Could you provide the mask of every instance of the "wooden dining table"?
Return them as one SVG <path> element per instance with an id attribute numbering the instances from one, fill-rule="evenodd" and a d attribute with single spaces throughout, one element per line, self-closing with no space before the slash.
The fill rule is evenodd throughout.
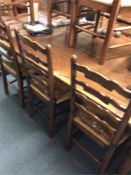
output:
<path id="1" fill-rule="evenodd" d="M 127 58 L 123 56 L 123 58 L 117 59 L 117 63 L 116 62 L 114 58 L 106 63 L 106 64 L 102 66 L 98 64 L 96 60 L 93 59 L 91 55 L 89 57 L 86 52 L 90 49 L 90 48 L 83 46 L 84 44 L 84 40 L 83 36 L 78 48 L 68 48 L 66 44 L 66 34 L 68 30 L 68 28 L 64 27 L 59 27 L 55 29 L 54 28 L 54 33 L 51 35 L 39 35 L 33 36 L 29 35 L 27 31 L 23 28 L 22 23 L 17 22 L 17 24 L 12 22 L 8 22 L 6 23 L 10 24 L 11 29 L 17 28 L 21 31 L 20 32 L 29 37 L 43 46 L 46 46 L 48 43 L 52 45 L 51 51 L 52 53 L 52 57 L 54 74 L 55 78 L 59 79 L 61 81 L 70 86 L 71 85 L 70 78 L 70 72 L 71 66 L 70 66 L 72 54 L 76 54 L 78 57 L 78 63 L 82 64 L 100 73 L 101 73 L 107 77 L 115 80 L 119 82 L 120 85 L 126 87 L 130 86 L 131 82 L 131 72 L 125 69 L 125 65 L 123 65 L 128 63 L 128 62 Z M 122 98 L 122 99 L 115 94 L 111 92 L 110 94 L 112 98 L 116 98 L 121 104 L 126 105 L 128 104 L 128 101 Z M 122 117 L 122 112 L 120 115 L 120 111 L 116 111 L 113 107 L 108 105 L 102 104 L 104 107 L 108 107 L 112 112 L 117 113 Z M 14 42 L 16 46 L 16 51 L 19 55 L 19 51 L 17 47 L 17 43 L 15 37 L 14 38 Z M 129 126 L 130 129 L 131 127 L 131 118 L 128 124 Z M 41 16 L 43 15 L 43 21 L 45 21 L 45 15 L 41 14 Z M 93 54 L 97 54 L 95 50 Z M 20 21 L 25 20 L 25 16 L 22 20 Z M 119 70 L 117 65 L 118 64 L 120 68 Z M 100 88 L 101 87 L 97 87 L 95 84 L 96 88 Z M 127 52 L 127 48 L 125 51 Z M 124 52 L 124 50 L 121 51 Z M 100 103 L 99 100 L 98 103 Z M 90 42 L 90 37 L 89 40 Z M 90 83 L 92 82 L 87 82 Z"/>
<path id="2" fill-rule="evenodd" d="M 18 24 L 20 31 L 29 37 L 43 46 L 47 45 L 49 43 L 52 45 L 51 52 L 52 53 L 54 76 L 61 81 L 70 86 L 71 84 L 70 78 L 71 66 L 70 67 L 71 59 L 71 55 L 75 53 L 78 57 L 78 62 L 85 65 L 94 70 L 103 74 L 109 78 L 114 79 L 120 83 L 123 87 L 126 87 L 131 85 L 131 72 L 127 69 L 129 62 L 129 58 L 124 56 L 123 53 L 125 52 L 129 52 L 131 48 L 125 48 L 118 52 L 116 50 L 116 58 L 112 58 L 111 60 L 106 61 L 105 65 L 102 66 L 97 63 L 96 59 L 97 57 L 94 58 L 93 55 L 97 55 L 99 51 L 99 47 L 92 53 L 88 55 L 87 53 L 89 53 L 90 47 L 87 43 L 87 37 L 86 40 L 86 44 L 84 39 L 85 35 L 81 35 L 81 38 L 76 48 L 68 48 L 66 44 L 66 35 L 68 31 L 68 27 L 61 27 L 55 28 L 53 34 L 49 35 L 44 35 L 30 36 L 21 26 L 21 24 Z M 16 45 L 16 52 L 19 56 L 20 54 L 17 46 L 15 36 L 14 38 L 14 42 Z M 128 127 L 131 131 L 131 117 L 130 120 L 128 124 Z M 16 28 L 16 25 L 12 24 L 10 28 Z M 126 104 L 128 103 L 122 99 L 120 99 L 120 101 L 125 103 Z M 113 112 L 117 113 L 111 106 L 110 108 Z M 118 53 L 119 55 L 121 51 L 122 56 L 118 58 Z M 88 41 L 90 42 L 92 38 L 88 37 Z M 43 22 L 45 19 L 45 15 L 43 15 Z M 114 51 L 113 50 L 113 54 L 111 53 L 108 55 L 114 55 Z M 131 146 L 127 147 L 130 151 L 131 147 Z"/>

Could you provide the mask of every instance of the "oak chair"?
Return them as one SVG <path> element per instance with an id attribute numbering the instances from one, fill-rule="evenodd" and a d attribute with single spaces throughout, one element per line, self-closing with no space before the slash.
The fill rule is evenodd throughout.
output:
<path id="1" fill-rule="evenodd" d="M 116 45 L 111 45 L 111 39 L 113 36 L 114 32 L 123 31 L 130 30 L 131 26 L 130 22 L 125 20 L 124 17 L 124 13 L 127 11 L 131 10 L 131 1 L 127 0 L 110 0 L 106 1 L 102 0 L 75 0 L 72 2 L 71 15 L 71 23 L 70 27 L 68 43 L 69 47 L 75 47 L 76 41 L 78 37 L 78 33 L 83 32 L 85 32 L 93 36 L 93 38 L 99 38 L 104 40 L 103 45 L 100 56 L 99 61 L 100 64 L 104 64 L 105 62 L 108 49 L 115 49 L 117 48 L 131 45 L 131 42 L 128 40 L 123 43 L 115 44 Z M 92 25 L 82 26 L 79 22 L 79 20 L 81 16 L 81 9 L 84 9 L 82 8 L 87 8 L 96 10 L 97 14 L 95 22 L 96 23 Z M 100 33 L 99 32 L 99 23 L 102 16 L 106 17 L 108 19 L 107 25 L 107 27 L 105 23 L 106 31 L 104 35 Z M 123 25 L 119 27 L 115 27 L 115 23 Z M 123 18 L 119 17 L 122 13 Z"/>
<path id="2" fill-rule="evenodd" d="M 69 18 L 70 16 L 70 10 L 71 0 L 48 0 L 47 3 L 47 14 L 48 26 L 51 27 L 52 27 L 52 19 L 58 16 L 63 16 Z"/>
<path id="3" fill-rule="evenodd" d="M 9 94 L 8 85 L 10 85 L 13 89 L 18 91 L 20 104 L 22 108 L 24 105 L 24 98 L 23 83 L 23 79 L 21 70 L 19 62 L 16 54 L 15 51 L 12 35 L 9 26 L 5 25 L 4 23 L 0 23 L 0 58 L 2 73 L 4 88 L 4 90 L 7 95 Z M 10 75 L 14 76 L 13 77 L 13 80 L 11 80 L 7 77 Z M 17 86 L 14 84 L 17 83 Z"/>
<path id="4" fill-rule="evenodd" d="M 121 87 L 119 84 L 114 81 L 110 80 L 102 75 L 96 72 L 90 70 L 89 68 L 79 64 L 76 61 L 76 56 L 73 56 L 71 62 L 71 99 L 69 120 L 68 125 L 68 129 L 67 140 L 65 148 L 67 151 L 71 146 L 72 141 L 77 144 L 83 150 L 97 162 L 100 163 L 100 173 L 104 175 L 104 173 L 108 167 L 112 157 L 117 147 L 125 141 L 131 134 L 128 129 L 128 123 L 131 118 L 131 91 Z M 105 154 L 101 160 L 98 155 L 92 153 L 82 144 L 78 141 L 78 137 L 80 140 L 81 132 L 91 138 L 97 144 L 101 147 L 105 149 L 106 148 Z M 123 103 L 120 99 L 128 100 Z M 116 95 L 118 95 L 118 99 Z"/>
<path id="5" fill-rule="evenodd" d="M 56 119 L 56 112 L 57 114 L 56 107 L 59 105 L 69 100 L 70 96 L 70 94 L 69 87 L 65 85 L 65 84 L 54 78 L 53 71 L 52 60 L 50 48 L 52 47 L 49 44 L 45 47 L 43 47 L 36 42 L 32 41 L 32 40 L 25 36 L 24 36 L 17 31 L 16 34 L 21 55 L 23 59 L 24 70 L 25 70 L 28 81 L 29 93 L 29 113 L 31 117 L 33 113 L 33 112 L 37 111 L 41 112 L 39 105 L 39 101 L 38 104 L 34 104 L 35 102 L 35 97 L 37 97 L 48 106 L 48 110 L 43 110 L 43 106 L 42 109 L 42 115 L 45 116 L 48 122 L 49 128 L 49 135 L 52 137 L 54 134 L 55 129 L 57 124 Z"/>
<path id="6" fill-rule="evenodd" d="M 10 0 L 12 1 L 8 3 L 3 3 L 5 4 L 1 5 L 0 10 L 0 20 L 2 21 L 3 19 L 10 21 L 14 20 L 19 22 L 25 17 L 27 17 L 25 18 L 26 20 L 27 18 L 28 17 L 30 17 L 30 21 L 33 25 L 35 21 L 34 13 L 33 4 L 33 0 L 20 0 L 18 1 L 14 0 Z"/>

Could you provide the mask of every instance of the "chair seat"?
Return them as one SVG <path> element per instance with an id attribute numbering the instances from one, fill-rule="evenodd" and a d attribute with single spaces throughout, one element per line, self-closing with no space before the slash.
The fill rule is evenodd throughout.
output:
<path id="1" fill-rule="evenodd" d="M 114 0 L 90 0 L 96 2 L 97 2 L 102 4 L 111 6 Z M 131 7 L 131 1 L 129 0 L 121 0 L 121 7 Z"/>
<path id="2" fill-rule="evenodd" d="M 76 116 L 75 118 L 74 116 L 74 121 L 77 126 L 81 128 L 82 131 L 88 135 L 99 144 L 103 146 L 109 146 L 111 143 L 111 138 L 112 138 L 108 132 L 104 132 L 104 130 L 102 130 L 98 127 L 100 126 L 95 123 L 94 124 L 94 129 L 92 126 L 91 127 L 89 123 L 87 124 L 84 122 L 83 121 L 81 117 L 80 116 Z M 128 132 L 128 128 L 124 133 L 119 142 L 119 145 L 123 143 L 130 135 L 129 130 Z M 97 128 L 97 132 L 95 131 Z"/>
<path id="3" fill-rule="evenodd" d="M 58 80 L 56 80 L 55 83 L 55 95 L 56 103 L 58 104 L 70 99 L 70 90 L 68 86 Z M 46 90 L 35 80 L 31 80 L 30 82 L 30 86 L 34 92 L 35 91 L 37 94 L 38 95 L 42 98 L 48 102 L 50 102 L 50 99 L 48 95 Z"/>

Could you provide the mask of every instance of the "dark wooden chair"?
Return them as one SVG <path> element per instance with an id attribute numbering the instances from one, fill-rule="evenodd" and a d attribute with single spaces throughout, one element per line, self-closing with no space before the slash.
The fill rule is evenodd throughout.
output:
<path id="1" fill-rule="evenodd" d="M 12 1 L 9 3 L 4 3 L 0 8 L 0 18 L 1 22 L 3 20 L 13 21 L 13 23 L 15 19 L 15 22 L 19 22 L 25 17 L 26 20 L 28 16 L 29 18 L 30 16 L 30 21 L 33 25 L 35 21 L 34 13 L 33 2 L 32 0 L 20 0 L 18 1 L 14 0 L 10 0 Z M 22 22 L 24 22 L 23 20 Z"/>
<path id="2" fill-rule="evenodd" d="M 13 88 L 14 89 L 18 91 L 19 94 L 20 104 L 22 108 L 24 105 L 24 100 L 23 83 L 23 79 L 22 74 L 20 69 L 21 65 L 20 67 L 15 50 L 13 41 L 10 28 L 3 23 L 0 23 L 0 58 L 2 73 L 4 88 L 5 92 L 7 95 L 9 94 L 8 85 L 11 85 Z M 7 78 L 10 74 L 11 75 L 13 76 L 13 80 L 11 80 Z M 17 81 L 17 86 L 15 86 L 15 84 Z"/>
<path id="3" fill-rule="evenodd" d="M 120 1 L 122 0 L 112 0 L 108 1 L 100 0 L 74 0 L 73 2 L 72 0 L 71 17 L 71 23 L 70 27 L 68 43 L 69 47 L 75 47 L 76 42 L 78 37 L 79 32 L 84 32 L 89 34 L 93 36 L 93 38 L 99 38 L 104 40 L 103 45 L 100 56 L 99 61 L 100 64 L 104 64 L 106 57 L 108 49 L 114 49 L 122 47 L 131 45 L 131 43 L 128 38 L 124 43 L 120 43 L 113 45 L 111 45 L 111 39 L 114 35 L 113 36 L 114 32 L 123 31 L 130 30 L 131 28 L 130 22 L 124 20 L 124 14 L 127 10 L 131 10 L 131 2 L 126 0 Z M 83 8 L 87 8 L 96 10 L 97 14 L 96 20 L 95 21 L 95 25 L 93 24 L 84 26 L 79 23 L 79 19 L 81 18 L 81 11 Z M 107 25 L 104 22 L 104 26 L 106 30 L 105 35 L 101 34 L 98 29 L 99 29 L 101 16 L 105 16 L 108 20 Z M 115 26 L 116 22 L 117 24 L 121 23 L 123 25 Z M 120 15 L 122 15 L 122 19 L 121 20 Z"/>
<path id="4" fill-rule="evenodd" d="M 58 16 L 63 16 L 69 18 L 70 18 L 70 10 L 71 0 L 48 0 L 47 3 L 47 9 L 48 25 L 50 27 L 52 27 L 52 19 Z"/>
<path id="5" fill-rule="evenodd" d="M 48 106 L 48 110 L 42 113 L 46 118 L 48 122 L 49 126 L 49 135 L 53 137 L 54 133 L 57 124 L 56 119 L 56 106 L 57 106 L 70 99 L 70 94 L 69 87 L 65 85 L 65 84 L 54 78 L 53 71 L 52 60 L 50 48 L 52 47 L 48 44 L 45 48 L 33 41 L 27 37 L 17 32 L 16 33 L 20 51 L 22 56 L 24 65 L 24 69 L 26 73 L 28 81 L 29 91 L 29 112 L 31 117 L 34 110 L 35 111 L 41 111 L 39 105 L 39 101 L 38 104 L 34 104 L 35 102 L 34 97 L 37 97 Z"/>
<path id="6" fill-rule="evenodd" d="M 70 147 L 72 142 L 76 143 L 83 150 L 97 162 L 101 165 L 100 169 L 100 173 L 103 174 L 106 170 L 117 147 L 125 141 L 131 134 L 128 129 L 128 123 L 131 116 L 131 91 L 121 87 L 119 84 L 114 81 L 110 80 L 102 75 L 91 70 L 87 67 L 80 65 L 76 62 L 76 58 L 73 56 L 71 63 L 71 106 L 69 119 L 68 126 L 68 133 L 66 146 L 65 147 L 67 151 Z M 99 158 L 99 156 L 90 152 L 89 149 L 86 149 L 85 146 L 78 141 L 78 139 L 81 135 L 81 132 L 88 136 L 93 140 L 100 146 L 106 149 L 105 153 L 103 158 Z M 78 133 L 78 137 L 76 133 Z"/>

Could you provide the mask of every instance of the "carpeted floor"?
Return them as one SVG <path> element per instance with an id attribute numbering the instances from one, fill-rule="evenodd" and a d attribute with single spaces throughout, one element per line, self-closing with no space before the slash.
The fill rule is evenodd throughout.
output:
<path id="1" fill-rule="evenodd" d="M 62 127 L 53 139 L 50 139 L 47 134 L 47 129 L 43 117 L 39 116 L 32 119 L 28 117 L 27 109 L 22 110 L 19 106 L 18 97 L 10 88 L 10 95 L 6 96 L 3 91 L 3 87 L 1 77 L 0 78 L 0 138 L 0 175 L 71 175 L 96 174 L 97 170 L 97 164 L 93 161 L 87 156 L 76 146 L 73 147 L 69 153 L 65 152 L 63 148 L 64 146 L 66 134 L 66 126 Z M 115 162 L 116 165 L 118 164 L 118 159 Z M 111 169 L 114 171 L 114 168 Z M 117 166 L 113 166 L 116 168 Z"/>

